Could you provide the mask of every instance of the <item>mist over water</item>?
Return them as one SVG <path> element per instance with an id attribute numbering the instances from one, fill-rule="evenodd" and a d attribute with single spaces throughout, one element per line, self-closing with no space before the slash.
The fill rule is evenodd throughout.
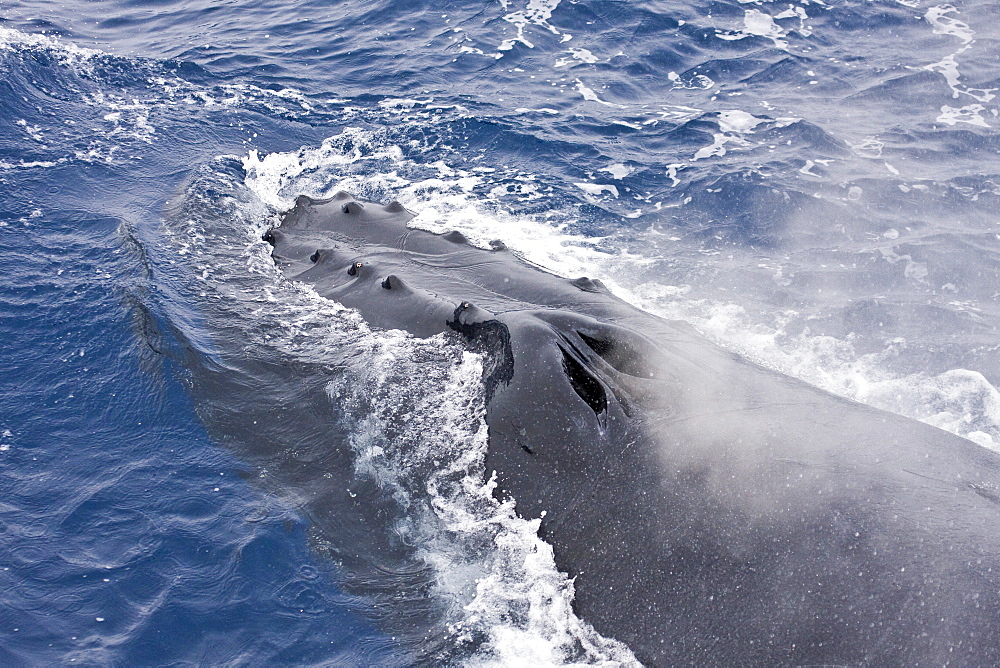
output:
<path id="1" fill-rule="evenodd" d="M 280 277 L 260 236 L 299 195 L 324 196 L 343 190 L 381 203 L 397 199 L 417 214 L 410 225 L 434 231 L 459 230 L 478 245 L 497 238 L 529 261 L 560 275 L 600 277 L 620 298 L 667 318 L 685 320 L 727 349 L 842 396 L 927 422 L 994 449 L 1000 444 L 997 103 L 998 8 L 989 2 L 714 2 L 666 7 L 645 3 L 513 0 L 495 3 L 447 3 L 434 9 L 409 3 L 0 2 L 0 231 L 6 242 L 0 310 L 7 350 L 0 375 L 0 590 L 10 612 L 0 616 L 0 658 L 9 663 L 285 662 L 294 663 L 629 663 L 630 652 L 572 615 L 573 583 L 557 571 L 536 529 L 490 495 L 478 358 L 447 338 L 424 340 L 372 331 L 358 315 Z"/>

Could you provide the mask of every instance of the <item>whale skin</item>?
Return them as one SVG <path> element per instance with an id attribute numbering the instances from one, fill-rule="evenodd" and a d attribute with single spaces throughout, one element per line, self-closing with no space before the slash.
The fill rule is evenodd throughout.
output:
<path id="1" fill-rule="evenodd" d="M 519 516 L 541 519 L 539 533 L 553 548 L 557 566 L 575 580 L 574 611 L 602 634 L 625 642 L 645 665 L 926 664 L 987 665 L 1000 663 L 1000 455 L 959 437 L 917 421 L 838 397 L 759 365 L 711 343 L 687 324 L 653 316 L 615 297 L 599 280 L 561 278 L 523 260 L 499 241 L 479 249 L 458 232 L 436 234 L 406 227 L 413 214 L 396 202 L 381 206 L 341 192 L 326 200 L 301 197 L 263 237 L 273 246 L 273 259 L 288 278 L 312 285 L 319 294 L 359 311 L 372 327 L 404 330 L 417 337 L 452 336 L 483 354 L 488 435 L 487 476 L 496 474 L 496 495 L 514 499 Z"/>

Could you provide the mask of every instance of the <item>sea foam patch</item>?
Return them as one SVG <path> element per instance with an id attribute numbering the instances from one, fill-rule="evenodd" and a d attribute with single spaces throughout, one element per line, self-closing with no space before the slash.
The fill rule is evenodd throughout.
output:
<path id="1" fill-rule="evenodd" d="M 615 665 L 638 665 L 622 644 L 603 638 L 572 613 L 573 583 L 556 570 L 551 548 L 537 537 L 537 522 L 517 518 L 512 500 L 501 504 L 493 496 L 493 481 L 486 478 L 483 466 L 487 445 L 480 357 L 470 353 L 455 354 L 455 344 L 439 339 L 417 340 L 390 337 L 372 348 L 351 375 L 327 389 L 345 409 L 344 418 L 351 430 L 359 471 L 380 481 L 407 510 L 396 529 L 436 573 L 436 596 L 449 603 L 446 625 L 454 643 L 476 649 L 467 661 L 472 665 L 528 663 L 535 665 L 560 665 L 579 662 Z"/>

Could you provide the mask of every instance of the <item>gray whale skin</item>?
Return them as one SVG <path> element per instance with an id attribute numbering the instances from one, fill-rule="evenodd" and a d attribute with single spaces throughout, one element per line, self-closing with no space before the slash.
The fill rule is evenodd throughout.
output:
<path id="1" fill-rule="evenodd" d="M 539 534 L 553 546 L 557 566 L 575 579 L 574 611 L 601 633 L 627 643 L 641 662 L 652 665 L 925 664 L 983 665 L 1000 663 L 1000 456 L 943 430 L 837 397 L 748 361 L 705 340 L 689 326 L 650 315 L 616 298 L 598 280 L 561 278 L 530 265 L 494 241 L 493 250 L 476 249 L 458 232 L 441 235 L 406 228 L 412 214 L 399 204 L 378 205 L 341 192 L 326 201 L 300 196 L 279 226 L 264 235 L 286 277 L 312 284 L 319 294 L 356 309 L 375 327 L 402 329 L 422 338 L 449 331 L 483 353 L 489 441 L 485 472 L 497 474 L 497 495 L 514 497 L 519 516 L 542 519 Z"/>

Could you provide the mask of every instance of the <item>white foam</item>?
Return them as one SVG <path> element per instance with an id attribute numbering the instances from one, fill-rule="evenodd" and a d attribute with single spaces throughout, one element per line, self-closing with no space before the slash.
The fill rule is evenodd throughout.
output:
<path id="1" fill-rule="evenodd" d="M 952 97 L 958 99 L 963 96 L 968 96 L 983 104 L 994 99 L 997 88 L 974 88 L 964 84 L 959 70 L 958 57 L 972 48 L 975 43 L 975 33 L 968 24 L 950 15 L 957 13 L 958 9 L 949 3 L 930 7 L 923 17 L 931 24 L 934 34 L 953 36 L 961 42 L 961 48 L 936 62 L 925 65 L 922 69 L 941 74 L 952 92 Z M 951 125 L 958 123 L 966 123 L 983 127 L 990 127 L 980 114 L 984 109 L 981 105 L 974 104 L 956 108 L 946 105 L 941 108 L 941 113 L 936 120 Z"/>
<path id="2" fill-rule="evenodd" d="M 586 86 L 580 79 L 576 79 L 576 83 L 575 90 L 581 94 L 585 100 L 596 102 L 608 106 L 613 106 L 618 107 L 622 106 L 600 99 L 594 90 Z"/>
<path id="3" fill-rule="evenodd" d="M 80 66 L 89 72 L 92 59 L 106 56 L 107 54 L 99 50 L 80 47 L 70 43 L 66 43 L 57 38 L 46 35 L 24 33 L 17 30 L 0 26 L 0 50 L 10 51 L 35 48 L 44 50 L 53 54 L 64 64 L 72 66 Z"/>
<path id="4" fill-rule="evenodd" d="M 680 180 L 677 177 L 678 171 L 686 167 L 686 163 L 674 163 L 666 166 L 666 175 L 672 180 L 671 187 L 675 187 L 680 184 Z"/>
<path id="5" fill-rule="evenodd" d="M 560 31 L 549 23 L 552 14 L 560 3 L 560 0 L 529 0 L 524 8 L 504 15 L 503 19 L 517 28 L 517 34 L 515 38 L 504 40 L 497 48 L 498 52 L 508 51 L 513 48 L 514 44 L 519 43 L 530 48 L 534 48 L 534 44 L 525 37 L 525 29 L 530 25 L 541 27 L 556 35 L 562 35 Z M 501 0 L 505 11 L 510 4 L 506 0 Z"/>
<path id="6" fill-rule="evenodd" d="M 954 127 L 959 122 L 986 128 L 991 127 L 981 115 L 985 110 L 984 106 L 980 104 L 973 104 L 958 108 L 947 105 L 942 105 L 940 115 L 935 119 L 938 121 Z"/>
<path id="7" fill-rule="evenodd" d="M 579 183 L 574 183 L 574 185 L 590 195 L 598 197 L 606 192 L 617 198 L 619 194 L 617 187 L 611 184 Z"/>
<path id="8" fill-rule="evenodd" d="M 862 139 L 854 143 L 848 143 L 853 152 L 859 156 L 873 158 L 881 157 L 885 144 L 875 136 L 867 136 Z"/>
<path id="9" fill-rule="evenodd" d="M 732 41 L 754 36 L 761 36 L 772 40 L 774 46 L 787 51 L 789 44 L 784 38 L 788 32 L 775 23 L 774 19 L 771 15 L 756 9 L 746 9 L 744 16 L 744 24 L 742 28 L 735 31 L 716 30 L 716 38 Z"/>
<path id="10" fill-rule="evenodd" d="M 812 171 L 811 170 L 816 166 L 816 162 L 812 160 L 806 160 L 804 166 L 797 171 L 805 175 L 818 178 L 822 178 L 822 176 Z"/>
<path id="11" fill-rule="evenodd" d="M 19 119 L 14 123 L 23 128 L 28 135 L 32 139 L 37 142 L 42 143 L 45 141 L 41 131 L 41 127 L 36 125 L 29 125 L 25 119 Z"/>
<path id="12" fill-rule="evenodd" d="M 487 54 L 483 50 L 477 47 L 472 47 L 467 44 L 463 43 L 459 45 L 459 53 L 467 53 L 486 56 Z"/>
<path id="13" fill-rule="evenodd" d="M 691 159 L 698 160 L 716 156 L 724 156 L 727 152 L 727 145 L 742 148 L 748 148 L 755 145 L 745 138 L 760 125 L 765 123 L 774 128 L 785 127 L 801 119 L 795 118 L 785 118 L 769 119 L 755 116 L 742 110 L 723 110 L 715 114 L 713 119 L 719 127 L 720 133 L 713 133 L 713 143 L 698 150 Z"/>
<path id="14" fill-rule="evenodd" d="M 379 146 L 372 143 L 368 134 L 357 128 L 347 128 L 338 136 L 329 138 L 316 148 L 305 148 L 290 153 L 272 153 L 261 158 L 257 150 L 252 150 L 242 159 L 247 175 L 246 184 L 261 200 L 279 210 L 290 208 L 299 194 L 311 194 L 315 196 L 324 196 L 330 188 L 328 173 L 341 171 L 348 166 L 368 162 L 375 164 L 385 162 L 391 165 L 402 158 L 402 149 L 394 145 Z M 395 186 L 407 185 L 408 181 L 395 177 L 391 172 L 383 176 L 384 181 Z M 351 147 L 345 150 L 345 144 Z"/>
<path id="15" fill-rule="evenodd" d="M 949 15 L 958 11 L 956 7 L 950 4 L 943 4 L 929 8 L 925 14 L 925 18 L 933 27 L 934 34 L 944 34 L 954 36 L 964 44 L 971 44 L 974 40 L 974 31 L 964 22 Z"/>
<path id="16" fill-rule="evenodd" d="M 67 157 L 52 161 L 26 161 L 22 160 L 15 162 L 11 162 L 0 159 L 0 169 L 5 170 L 31 169 L 38 168 L 46 168 L 53 167 L 68 161 Z"/>
<path id="17" fill-rule="evenodd" d="M 519 114 L 534 113 L 541 113 L 553 115 L 557 115 L 561 112 L 555 109 L 542 107 L 542 108 L 531 109 L 531 108 L 520 107 L 514 111 Z"/>
<path id="18" fill-rule="evenodd" d="M 788 9 L 775 15 L 774 19 L 799 18 L 799 25 L 797 32 L 803 36 L 810 36 L 812 33 L 811 27 L 807 26 L 806 22 L 809 18 L 804 8 L 800 6 L 795 6 L 789 5 Z"/>
<path id="19" fill-rule="evenodd" d="M 946 56 L 940 61 L 923 66 L 925 70 L 940 73 L 952 91 L 952 96 L 957 99 L 962 95 L 967 95 L 981 102 L 988 102 L 994 98 L 997 88 L 979 89 L 966 86 L 962 83 L 957 61 L 957 53 Z"/>
<path id="20" fill-rule="evenodd" d="M 421 100 L 412 98 L 396 98 L 383 100 L 378 103 L 380 107 L 388 109 L 404 109 L 408 110 L 418 106 L 426 106 L 434 102 L 434 97 L 430 97 L 425 100 Z"/>
<path id="21" fill-rule="evenodd" d="M 744 146 L 748 143 L 736 137 L 731 137 L 722 133 L 713 133 L 713 143 L 708 146 L 700 148 L 692 157 L 693 161 L 707 158 L 715 156 L 723 156 L 727 153 L 725 145 L 730 142 L 737 142 Z"/>
<path id="22" fill-rule="evenodd" d="M 611 174 L 613 178 L 619 180 L 623 179 L 633 172 L 632 168 L 620 163 L 614 163 L 600 170 L 601 171 Z"/>
<path id="23" fill-rule="evenodd" d="M 458 644 L 486 641 L 466 665 L 563 665 L 577 661 L 611 665 L 638 665 L 631 653 L 619 643 L 602 638 L 572 613 L 573 584 L 555 569 L 551 547 L 537 537 L 538 522 L 518 519 L 512 502 L 500 503 L 493 496 L 494 480 L 484 481 L 483 465 L 487 444 L 480 357 L 467 352 L 458 354 L 444 339 L 417 340 L 394 337 L 381 341 L 365 355 L 354 376 L 330 385 L 329 394 L 347 407 L 359 471 L 378 480 L 410 510 L 397 526 L 397 531 L 437 573 L 436 597 L 450 603 L 448 629 Z"/>
<path id="24" fill-rule="evenodd" d="M 766 120 L 755 116 L 747 112 L 739 110 L 727 110 L 718 112 L 717 119 L 720 129 L 725 132 L 734 132 L 743 133 L 748 132 Z"/>
<path id="25" fill-rule="evenodd" d="M 574 64 L 574 61 L 587 64 L 597 63 L 599 59 L 590 51 L 584 48 L 574 48 L 567 51 L 571 56 L 568 58 L 558 58 L 554 66 L 557 68 L 568 66 Z"/>
<path id="26" fill-rule="evenodd" d="M 715 82 L 707 76 L 700 74 L 693 75 L 685 79 L 675 72 L 672 71 L 668 73 L 668 79 L 673 82 L 673 89 L 703 90 L 708 90 L 715 86 Z"/>

